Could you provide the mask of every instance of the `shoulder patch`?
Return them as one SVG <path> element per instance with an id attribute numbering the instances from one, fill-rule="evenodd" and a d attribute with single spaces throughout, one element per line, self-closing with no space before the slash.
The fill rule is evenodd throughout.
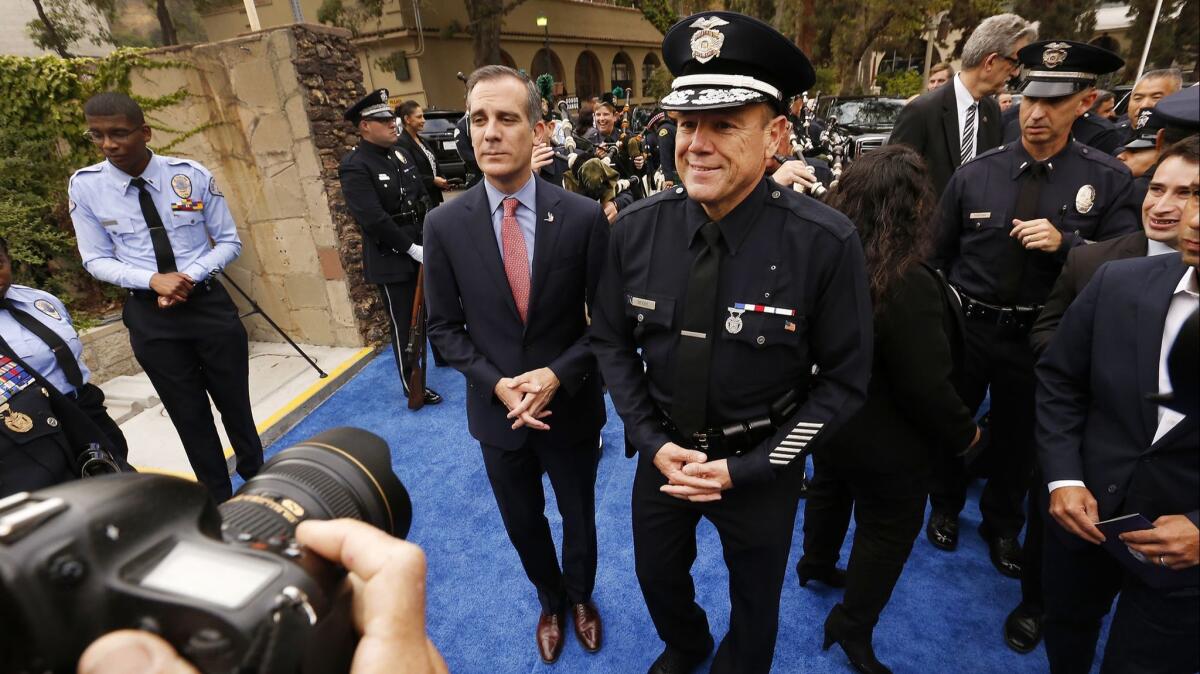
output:
<path id="1" fill-rule="evenodd" d="M 669 131 L 666 127 L 664 127 L 660 129 L 658 134 L 660 137 L 664 137 L 668 135 Z"/>
<path id="2" fill-rule="evenodd" d="M 62 321 L 63 317 L 52 302 L 43 298 L 39 298 L 34 303 L 35 308 L 42 313 L 56 320 Z"/>
<path id="3" fill-rule="evenodd" d="M 218 188 L 216 182 L 215 177 L 210 177 L 208 185 L 208 191 L 210 195 L 220 197 L 224 196 L 222 192 Z"/>

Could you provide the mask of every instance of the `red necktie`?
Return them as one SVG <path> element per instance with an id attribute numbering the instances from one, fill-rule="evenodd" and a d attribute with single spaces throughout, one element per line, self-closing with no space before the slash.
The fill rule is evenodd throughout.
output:
<path id="1" fill-rule="evenodd" d="M 526 243 L 515 215 L 519 203 L 517 199 L 510 197 L 503 200 L 503 212 L 501 232 L 505 270 L 521 321 L 525 323 L 527 319 L 530 291 L 530 274 Z"/>

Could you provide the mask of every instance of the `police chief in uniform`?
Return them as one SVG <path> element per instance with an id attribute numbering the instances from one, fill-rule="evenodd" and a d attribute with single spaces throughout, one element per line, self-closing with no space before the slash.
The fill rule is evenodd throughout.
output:
<path id="1" fill-rule="evenodd" d="M 129 290 L 122 314 L 136 359 L 147 374 L 179 434 L 195 474 L 219 503 L 230 497 L 232 489 L 222 443 L 214 424 L 208 397 L 215 403 L 237 458 L 237 471 L 244 480 L 255 476 L 263 463 L 263 449 L 252 415 L 248 385 L 248 341 L 235 304 L 215 276 L 239 256 L 242 247 L 229 208 L 210 171 L 195 161 L 158 155 L 146 147 L 152 134 L 137 103 L 125 94 L 108 92 L 94 95 L 83 107 L 90 138 L 105 155 L 106 161 L 78 170 L 69 181 L 70 209 L 84 268 L 97 279 Z"/>
<path id="2" fill-rule="evenodd" d="M 409 395 L 410 357 L 404 351 L 408 340 L 418 273 L 422 260 L 422 226 L 428 198 L 415 162 L 406 150 L 397 145 L 398 135 L 394 114 L 388 104 L 387 89 L 378 89 L 368 94 L 344 113 L 344 118 L 355 125 L 362 141 L 341 160 L 339 175 L 343 194 L 348 210 L 362 230 L 363 270 L 365 280 L 378 286 L 390 322 L 393 351 L 405 396 Z M 425 404 L 439 404 L 443 399 L 434 390 L 425 389 Z"/>
<path id="3" fill-rule="evenodd" d="M 1096 75 L 1120 69 L 1124 62 L 1111 52 L 1087 44 L 1048 40 L 1025 46 L 1017 55 L 1027 69 L 1020 118 L 1022 140 L 1001 146 L 962 166 L 952 177 L 940 202 L 940 231 L 934 261 L 960 295 L 966 317 L 966 346 L 962 398 L 974 410 L 991 387 L 990 446 L 982 451 L 991 472 L 980 502 L 982 516 L 981 535 L 988 541 L 991 559 L 999 572 L 1013 578 L 1021 576 L 1021 549 L 1017 539 L 1025 520 L 1023 503 L 1033 468 L 1034 356 L 1027 336 L 1071 248 L 1140 229 L 1139 215 L 1131 200 L 1132 183 L 1129 171 L 1111 156 L 1070 138 L 1072 122 L 1094 102 Z M 931 494 L 932 511 L 926 533 L 936 547 L 952 551 L 958 543 L 958 515 L 965 502 L 967 481 L 961 462 L 943 464 Z"/>
<path id="4" fill-rule="evenodd" d="M 55 296 L 37 289 L 11 283 L 11 260 L 6 240 L 0 237 L 0 336 L 20 358 L 78 406 L 103 432 L 106 438 L 105 449 L 123 464 L 127 461 L 128 444 L 118 425 L 106 412 L 103 390 L 89 382 L 90 372 L 81 359 L 83 347 L 64 304 Z"/>
<path id="5" fill-rule="evenodd" d="M 688 672 L 705 660 L 714 645 L 705 612 L 696 602 L 690 569 L 697 555 L 695 529 L 701 516 L 716 525 L 729 571 L 730 627 L 715 656 L 712 672 L 767 672 L 771 666 L 778 627 L 779 603 L 807 453 L 864 402 L 869 374 L 873 332 L 863 252 L 851 222 L 832 209 L 764 177 L 765 165 L 786 132 L 785 101 L 814 84 L 814 72 L 807 58 L 793 43 L 762 22 L 733 12 L 711 11 L 685 18 L 666 33 L 662 51 L 675 80 L 661 107 L 677 113 L 676 161 L 683 185 L 632 205 L 617 221 L 593 311 L 591 342 L 626 432 L 626 454 L 638 456 L 632 506 L 635 564 L 640 585 L 658 634 L 667 645 L 650 672 Z"/>

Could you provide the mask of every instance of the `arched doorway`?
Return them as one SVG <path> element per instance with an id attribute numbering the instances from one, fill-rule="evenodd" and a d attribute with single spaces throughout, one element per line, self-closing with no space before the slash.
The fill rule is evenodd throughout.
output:
<path id="1" fill-rule="evenodd" d="M 575 92 L 581 101 L 592 96 L 599 96 L 602 90 L 602 72 L 600 62 L 593 52 L 586 50 L 580 54 L 575 65 Z"/>
<path id="2" fill-rule="evenodd" d="M 548 72 L 552 75 L 556 83 L 560 83 L 564 81 L 565 73 L 562 62 L 554 51 L 541 48 L 535 55 L 532 61 L 528 72 L 531 78 L 536 81 L 537 77 Z"/>
<path id="3" fill-rule="evenodd" d="M 610 89 L 620 87 L 626 91 L 626 96 L 631 97 L 635 95 L 634 88 L 634 81 L 635 73 L 632 60 L 627 53 L 621 51 L 614 56 L 611 67 L 611 78 Z"/>
<path id="4" fill-rule="evenodd" d="M 500 64 L 517 70 L 517 65 L 511 54 L 501 48 L 500 53 Z"/>

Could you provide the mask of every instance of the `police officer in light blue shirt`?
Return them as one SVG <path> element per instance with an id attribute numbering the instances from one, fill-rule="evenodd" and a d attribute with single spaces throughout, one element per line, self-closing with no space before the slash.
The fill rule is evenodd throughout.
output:
<path id="1" fill-rule="evenodd" d="M 78 405 L 105 435 L 108 441 L 105 449 L 124 466 L 128 452 L 126 440 L 117 424 L 108 416 L 104 403 L 104 392 L 90 382 L 90 372 L 82 360 L 82 344 L 64 304 L 53 295 L 27 286 L 12 284 L 11 260 L 6 240 L 0 237 L 0 339 L 8 345 L 13 354 Z"/>
<path id="2" fill-rule="evenodd" d="M 262 463 L 262 446 L 252 417 L 248 387 L 248 339 L 232 299 L 214 276 L 239 256 L 241 245 L 228 206 L 211 173 L 197 162 L 154 154 L 147 146 L 151 132 L 137 103 L 124 94 L 109 92 L 93 96 L 84 106 L 89 136 L 107 160 L 76 171 L 69 183 L 70 209 L 84 266 L 95 278 L 129 290 L 122 317 L 129 330 L 134 354 L 154 386 L 182 440 L 197 477 L 220 503 L 232 494 L 221 442 L 209 409 L 209 396 L 214 401 L 237 457 L 237 471 L 246 480 L 256 474 Z"/>

